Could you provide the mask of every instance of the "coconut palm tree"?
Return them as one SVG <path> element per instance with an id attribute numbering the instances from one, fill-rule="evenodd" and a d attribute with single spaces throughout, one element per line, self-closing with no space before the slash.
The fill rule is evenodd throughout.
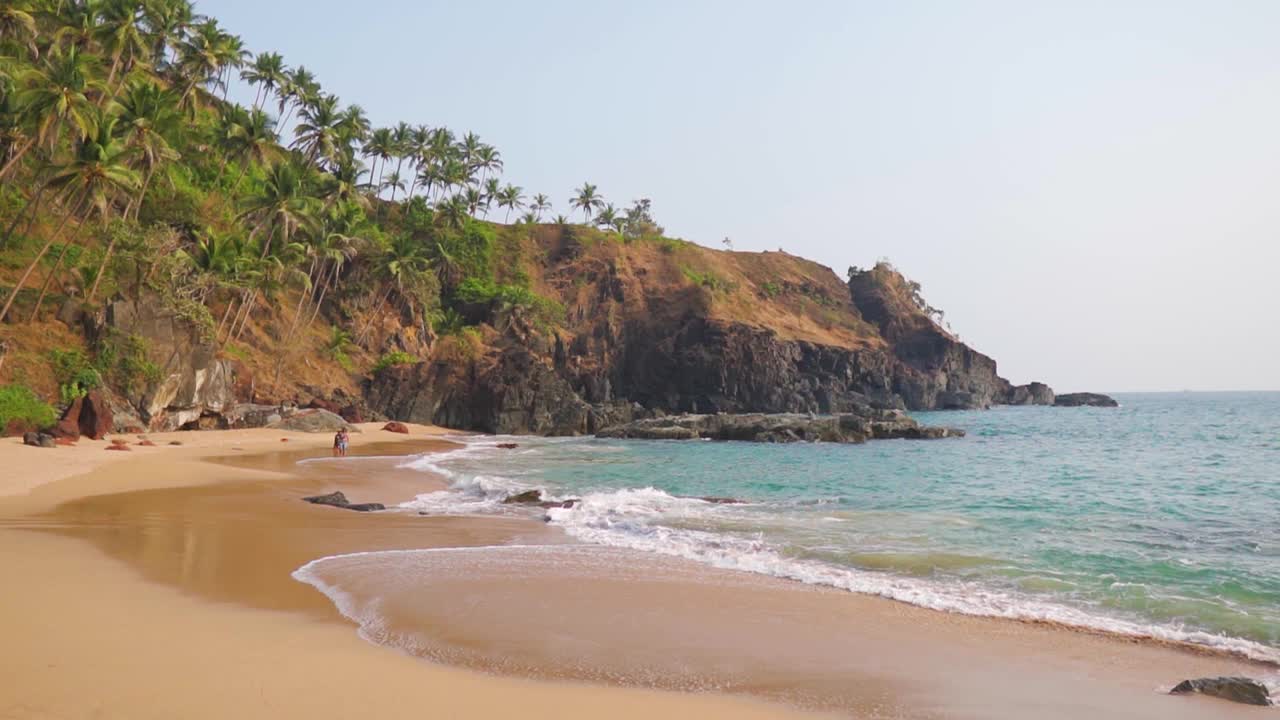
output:
<path id="1" fill-rule="evenodd" d="M 339 127 L 342 117 L 338 98 L 332 95 L 322 95 L 313 102 L 305 104 L 299 114 L 299 122 L 294 129 L 295 141 L 292 146 L 304 154 L 310 164 L 318 164 L 321 160 L 330 161 L 336 157 L 339 140 Z"/>
<path id="2" fill-rule="evenodd" d="M 392 130 L 388 128 L 379 128 L 372 131 L 360 151 L 367 157 L 373 157 L 373 166 L 378 166 L 379 160 L 383 164 L 379 169 L 376 181 L 373 176 L 372 167 L 370 173 L 371 184 L 376 190 L 380 190 L 382 176 L 386 163 L 393 156 L 395 149 L 395 143 Z"/>
<path id="3" fill-rule="evenodd" d="M 104 0 L 100 12 L 97 38 L 102 48 L 110 57 L 110 69 L 104 86 L 110 90 L 99 104 L 105 103 L 107 97 L 118 94 L 121 86 L 114 83 L 118 72 L 121 76 L 120 85 L 124 82 L 124 76 L 135 62 L 146 61 L 150 54 L 150 44 L 144 35 L 141 23 L 144 4 L 139 0 Z"/>
<path id="4" fill-rule="evenodd" d="M 32 3 L 21 0 L 5 3 L 0 9 L 0 42 L 12 43 L 16 47 L 25 48 L 30 58 L 38 57 L 39 51 L 36 41 L 38 30 L 36 20 L 33 14 L 34 8 Z"/>
<path id="5" fill-rule="evenodd" d="M 576 196 L 570 200 L 570 205 L 579 209 L 584 213 L 584 221 L 589 221 L 593 211 L 595 211 L 604 206 L 604 199 L 598 194 L 597 186 L 588 182 L 584 182 L 583 186 L 575 191 Z"/>
<path id="6" fill-rule="evenodd" d="M 284 127 L 294 111 L 299 107 L 311 101 L 320 94 L 320 87 L 313 74 L 304 67 L 300 66 L 288 74 L 287 81 L 278 92 L 278 111 L 280 115 L 279 126 Z"/>
<path id="7" fill-rule="evenodd" d="M 503 170 L 503 163 L 500 153 L 493 146 L 487 145 L 483 145 L 478 148 L 475 161 L 476 169 L 480 170 L 481 174 L 480 181 L 483 185 L 486 181 L 490 172 L 499 173 Z"/>
<path id="8" fill-rule="evenodd" d="M 80 196 L 86 209 L 96 210 L 104 222 L 108 219 L 119 197 L 135 191 L 142 185 L 138 173 L 130 167 L 127 160 L 129 149 L 115 138 L 116 117 L 101 116 L 95 124 L 96 134 L 80 144 L 75 158 L 53 175 L 50 181 L 51 189 L 61 189 L 68 194 Z M 85 302 L 93 303 L 102 278 L 113 254 L 118 235 L 113 232 Z M 33 311 L 32 318 L 36 317 L 49 285 L 71 243 L 67 243 L 50 273 Z"/>
<path id="9" fill-rule="evenodd" d="M 0 168 L 0 179 L 4 178 L 37 142 L 48 145 L 50 154 L 54 150 L 65 126 L 71 126 L 74 139 L 78 141 L 88 137 L 96 131 L 94 106 L 88 95 L 103 86 L 92 78 L 94 61 L 73 46 L 67 49 L 51 51 L 39 68 L 31 68 L 21 76 L 22 90 L 18 92 L 16 103 L 21 107 L 28 122 L 34 126 L 34 132 L 29 133 L 24 144 L 16 149 L 6 164 Z"/>
<path id="10" fill-rule="evenodd" d="M 204 19 L 194 13 L 191 3 L 186 0 L 147 0 L 144 5 L 143 12 L 144 23 L 151 43 L 151 61 L 158 67 L 167 63 L 169 53 L 177 54 L 191 27 Z"/>
<path id="11" fill-rule="evenodd" d="M 529 206 L 535 217 L 535 222 L 539 222 L 543 213 L 551 208 L 551 202 L 549 196 L 538 192 L 533 198 Z"/>
<path id="12" fill-rule="evenodd" d="M 438 205 L 437 217 L 447 227 L 457 230 L 464 226 L 468 216 L 466 200 L 461 195 L 455 195 Z"/>
<path id="13" fill-rule="evenodd" d="M 611 204 L 608 204 L 600 210 L 594 221 L 597 226 L 611 228 L 622 219 L 615 207 Z"/>
<path id="14" fill-rule="evenodd" d="M 261 108 L 268 98 L 288 81 L 288 71 L 280 54 L 269 52 L 263 52 L 256 56 L 252 65 L 241 71 L 240 75 L 241 79 L 256 87 L 255 99 L 252 108 L 256 110 Z"/>
<path id="15" fill-rule="evenodd" d="M 125 144 L 137 159 L 137 163 L 143 168 L 143 179 L 137 197 L 125 211 L 126 218 L 131 208 L 137 214 L 156 170 L 164 163 L 178 159 L 180 155 L 171 145 L 170 139 L 177 136 L 180 118 L 177 95 L 171 90 L 162 87 L 152 79 L 135 81 L 118 100 L 120 110 L 118 125 Z"/>
<path id="16" fill-rule="evenodd" d="M 265 258 L 270 254 L 278 238 L 280 247 L 288 246 L 294 233 L 300 228 L 310 228 L 315 222 L 315 200 L 307 194 L 304 169 L 291 160 L 287 159 L 275 163 L 268 171 L 262 190 L 258 195 L 249 199 L 238 217 L 257 222 L 253 234 L 262 233 L 262 251 L 260 257 Z"/>
<path id="17" fill-rule="evenodd" d="M 507 208 L 507 214 L 504 222 L 509 224 L 511 212 L 524 207 L 524 197 L 521 187 L 508 184 L 498 193 L 497 199 L 499 207 L 503 207 Z"/>

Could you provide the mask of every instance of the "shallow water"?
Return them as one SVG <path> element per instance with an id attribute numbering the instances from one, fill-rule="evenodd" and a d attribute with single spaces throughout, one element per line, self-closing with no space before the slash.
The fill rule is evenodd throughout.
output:
<path id="1" fill-rule="evenodd" d="M 518 438 L 516 451 L 494 447 L 508 438 L 473 438 L 463 451 L 409 460 L 410 467 L 447 474 L 452 490 L 419 496 L 402 507 L 433 513 L 524 513 L 498 502 L 510 492 L 538 486 L 557 498 L 581 497 L 579 507 L 547 511 L 552 523 L 587 543 L 679 556 L 714 565 L 889 597 L 918 605 L 968 614 L 1043 620 L 1220 647 L 1257 659 L 1280 661 L 1280 393 L 1121 395 L 1122 408 L 1000 408 L 988 411 L 917 414 L 923 422 L 965 428 L 967 438 L 928 442 L 881 441 L 860 445 L 621 441 Z M 733 497 L 746 504 L 713 504 L 696 497 Z"/>

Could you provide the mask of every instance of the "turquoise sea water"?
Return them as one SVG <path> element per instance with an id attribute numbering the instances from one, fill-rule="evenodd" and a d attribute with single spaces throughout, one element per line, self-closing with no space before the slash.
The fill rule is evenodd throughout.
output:
<path id="1" fill-rule="evenodd" d="M 554 497 L 584 499 L 578 507 L 548 511 L 551 521 L 585 542 L 647 550 L 711 564 L 867 592 L 953 612 L 1046 620 L 1218 646 L 1257 658 L 1280 662 L 1280 393 L 1120 394 L 1120 409 L 1018 407 L 969 412 L 918 413 L 922 422 L 964 428 L 967 438 L 935 441 L 879 441 L 857 446 L 518 438 L 519 450 L 498 450 L 499 438 L 473 438 L 463 451 L 413 460 L 410 465 L 450 476 L 452 488 L 408 501 L 403 507 L 431 512 L 520 512 L 497 502 L 511 491 L 540 486 Z M 745 504 L 718 504 L 697 500 L 700 496 L 735 497 Z"/>

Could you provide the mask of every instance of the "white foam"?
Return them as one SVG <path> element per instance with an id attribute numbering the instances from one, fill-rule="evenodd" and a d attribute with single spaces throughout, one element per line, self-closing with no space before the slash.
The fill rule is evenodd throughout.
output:
<path id="1" fill-rule="evenodd" d="M 823 585 L 886 598 L 940 611 L 1015 620 L 1047 622 L 1127 636 L 1202 645 L 1260 661 L 1280 664 L 1280 650 L 1252 641 L 1169 624 L 1150 624 L 1106 616 L 961 580 L 937 581 L 862 570 L 815 561 L 785 557 L 760 538 L 746 538 L 653 522 L 661 518 L 663 523 L 680 522 L 682 518 L 732 514 L 733 508 L 690 499 L 677 498 L 651 487 L 585 495 L 578 507 L 548 510 L 549 518 L 572 536 L 587 543 L 646 551 L 692 560 L 718 568 L 758 573 L 815 585 Z"/>

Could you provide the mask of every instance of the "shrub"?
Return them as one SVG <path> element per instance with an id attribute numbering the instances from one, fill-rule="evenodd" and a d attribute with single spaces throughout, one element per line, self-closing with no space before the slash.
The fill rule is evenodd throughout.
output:
<path id="1" fill-rule="evenodd" d="M 147 347 L 145 339 L 138 335 L 127 335 L 114 330 L 98 346 L 96 367 L 100 374 L 114 387 L 127 395 L 131 395 L 160 380 L 161 376 L 161 368 L 147 358 Z"/>
<path id="2" fill-rule="evenodd" d="M 406 352 L 400 351 L 392 351 L 383 355 L 375 364 L 372 372 L 377 373 L 390 367 L 395 366 L 414 364 L 420 361 L 416 357 Z"/>
<path id="3" fill-rule="evenodd" d="M 771 282 L 766 282 L 762 285 L 762 289 L 766 297 L 771 299 L 778 296 L 782 293 L 782 288 L 777 283 Z"/>
<path id="4" fill-rule="evenodd" d="M 63 403 L 70 403 L 102 385 L 102 377 L 98 370 L 93 367 L 88 357 L 79 349 L 73 348 L 68 350 L 52 349 L 48 354 L 55 379 L 58 383 L 60 398 Z"/>
<path id="5" fill-rule="evenodd" d="M 336 326 L 331 329 L 330 337 L 326 344 L 326 350 L 330 357 L 346 371 L 350 372 L 355 368 L 348 354 L 351 344 L 351 334 Z"/>
<path id="6" fill-rule="evenodd" d="M 0 433 L 4 432 L 10 425 L 23 426 L 40 429 L 51 426 L 56 420 L 55 411 L 50 405 L 42 401 L 27 387 L 20 385 L 0 386 Z"/>

